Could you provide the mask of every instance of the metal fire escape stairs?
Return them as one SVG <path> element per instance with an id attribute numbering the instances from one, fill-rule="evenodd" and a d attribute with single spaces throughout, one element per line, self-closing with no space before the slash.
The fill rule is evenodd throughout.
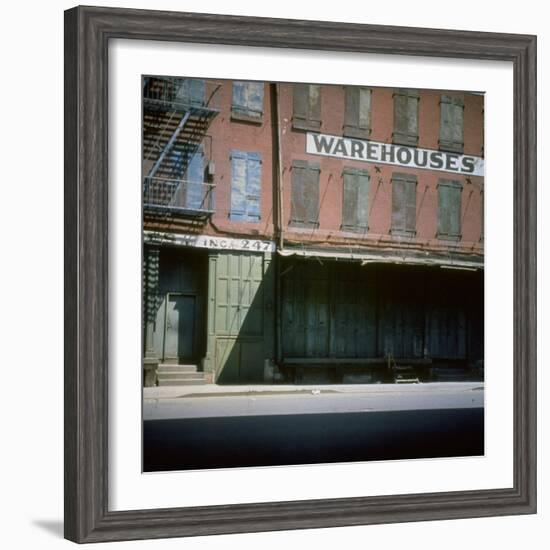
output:
<path id="1" fill-rule="evenodd" d="M 184 79 L 156 78 L 151 77 L 144 79 L 143 101 L 143 156 L 145 163 L 156 158 L 143 180 L 143 203 L 146 210 L 162 213 L 177 213 L 198 218 L 207 218 L 214 210 L 213 197 L 214 184 L 203 177 L 191 181 L 183 177 L 188 171 L 194 155 L 200 150 L 210 124 L 220 111 L 211 105 L 219 86 L 210 94 L 206 102 L 183 96 L 178 92 Z M 149 131 L 152 127 L 156 131 Z"/>

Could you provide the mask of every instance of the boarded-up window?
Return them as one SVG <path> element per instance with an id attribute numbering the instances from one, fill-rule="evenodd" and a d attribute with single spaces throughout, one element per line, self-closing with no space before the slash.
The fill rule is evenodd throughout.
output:
<path id="1" fill-rule="evenodd" d="M 178 79 L 178 83 L 176 91 L 176 101 L 187 105 L 196 106 L 203 106 L 205 101 L 205 81 L 201 79 Z"/>
<path id="2" fill-rule="evenodd" d="M 440 179 L 438 185 L 438 238 L 444 240 L 453 240 L 457 241 L 461 239 L 461 204 L 462 184 L 458 181 Z"/>
<path id="3" fill-rule="evenodd" d="M 442 94 L 440 104 L 440 130 L 439 149 L 457 152 L 462 152 L 464 147 L 464 103 L 462 98 Z"/>
<path id="4" fill-rule="evenodd" d="M 404 173 L 394 173 L 392 179 L 392 213 L 391 234 L 401 236 L 414 236 L 416 233 L 416 186 L 417 180 L 415 175 Z"/>
<path id="5" fill-rule="evenodd" d="M 419 96 L 417 90 L 410 90 L 402 89 L 395 92 L 393 96 L 394 102 L 394 120 L 393 143 L 414 146 L 418 145 L 418 110 Z"/>
<path id="6" fill-rule="evenodd" d="M 248 221 L 260 221 L 261 179 L 261 154 L 254 152 L 246 152 L 234 150 L 231 154 L 232 173 L 231 186 L 231 203 L 230 218 L 235 220 Z"/>
<path id="7" fill-rule="evenodd" d="M 371 90 L 367 88 L 352 86 L 347 86 L 345 89 L 345 116 L 344 135 L 349 137 L 366 138 L 370 137 L 371 125 Z"/>
<path id="8" fill-rule="evenodd" d="M 365 170 L 346 167 L 343 173 L 343 199 L 342 222 L 342 229 L 350 231 L 366 231 L 368 228 L 368 204 L 369 182 L 369 173 Z"/>
<path id="9" fill-rule="evenodd" d="M 293 128 L 309 130 L 319 130 L 321 126 L 321 86 L 317 85 L 299 84 L 293 85 L 293 115 L 292 122 Z"/>
<path id="10" fill-rule="evenodd" d="M 263 116 L 264 82 L 242 82 L 233 82 L 232 95 L 232 117 L 239 118 L 251 119 L 261 121 Z"/>
<path id="11" fill-rule="evenodd" d="M 292 166 L 291 214 L 291 218 L 290 223 L 295 226 L 302 227 L 318 227 L 319 203 L 319 185 L 320 167 L 319 163 L 295 160 Z"/>

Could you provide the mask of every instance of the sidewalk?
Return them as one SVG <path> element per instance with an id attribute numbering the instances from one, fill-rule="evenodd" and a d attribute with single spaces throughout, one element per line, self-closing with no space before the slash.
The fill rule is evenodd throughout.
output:
<path id="1" fill-rule="evenodd" d="M 219 385 L 215 384 L 149 387 L 143 389 L 143 401 L 201 397 L 212 397 L 251 396 L 256 397 L 291 394 L 310 394 L 314 395 L 325 394 L 359 394 L 372 393 L 376 394 L 387 393 L 406 393 L 427 392 L 432 393 L 466 391 L 484 389 L 484 382 L 435 382 L 431 383 L 405 384 L 342 384 L 330 385 L 326 384 L 308 385 Z"/>

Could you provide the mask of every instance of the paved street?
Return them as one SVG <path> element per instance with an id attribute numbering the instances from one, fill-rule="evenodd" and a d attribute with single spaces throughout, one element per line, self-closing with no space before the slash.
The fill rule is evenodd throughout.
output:
<path id="1" fill-rule="evenodd" d="M 144 395 L 144 471 L 151 471 L 356 461 L 483 455 L 484 423 L 483 404 L 484 396 L 483 385 L 478 383 L 437 383 L 439 384 L 356 386 L 284 386 L 226 387 L 148 388 Z"/>

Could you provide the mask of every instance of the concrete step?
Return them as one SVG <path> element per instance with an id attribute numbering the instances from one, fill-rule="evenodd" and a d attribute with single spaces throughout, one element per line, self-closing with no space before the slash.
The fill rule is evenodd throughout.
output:
<path id="1" fill-rule="evenodd" d="M 197 373 L 197 365 L 193 365 L 189 364 L 188 365 L 170 364 L 160 364 L 158 368 L 158 373 L 166 373 L 170 372 L 179 373 L 185 372 L 190 373 Z"/>
<path id="2" fill-rule="evenodd" d="M 191 372 L 158 372 L 157 375 L 159 380 L 162 379 L 176 379 L 183 380 L 196 379 L 200 379 L 204 378 L 203 373 Z"/>
<path id="3" fill-rule="evenodd" d="M 205 378 L 196 378 L 183 380 L 179 379 L 170 378 L 166 378 L 160 379 L 159 377 L 158 384 L 160 386 L 178 386 L 201 385 L 205 385 Z"/>

